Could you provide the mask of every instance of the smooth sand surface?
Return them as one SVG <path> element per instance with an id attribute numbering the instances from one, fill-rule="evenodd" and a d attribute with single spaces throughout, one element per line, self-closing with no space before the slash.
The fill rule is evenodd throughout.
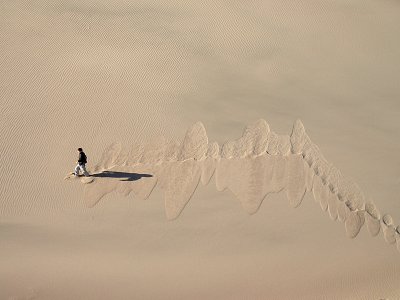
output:
<path id="1" fill-rule="evenodd" d="M 0 299 L 400 299 L 400 155 L 400 59 L 400 4 L 396 1 L 134 1 L 0 1 Z M 74 169 L 77 158 L 76 147 L 83 147 L 89 158 L 88 169 L 95 177 L 63 180 Z"/>

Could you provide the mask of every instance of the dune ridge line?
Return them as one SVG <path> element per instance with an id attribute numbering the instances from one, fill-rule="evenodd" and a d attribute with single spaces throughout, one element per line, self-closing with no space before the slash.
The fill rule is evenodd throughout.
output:
<path id="1" fill-rule="evenodd" d="M 98 164 L 91 171 L 95 178 L 81 178 L 82 183 L 85 183 L 84 198 L 89 208 L 97 204 L 105 195 L 113 191 L 126 195 L 133 193 L 136 198 L 147 199 L 157 184 L 164 193 L 166 218 L 171 221 L 179 216 L 194 193 L 199 183 L 208 184 L 214 175 L 217 191 L 228 189 L 239 199 L 244 210 L 251 214 L 256 213 L 267 194 L 284 191 L 291 207 L 299 207 L 307 191 L 312 193 L 316 201 L 332 220 L 344 223 L 346 234 L 349 238 L 355 238 L 365 224 L 371 236 L 377 236 L 382 230 L 385 242 L 395 244 L 400 252 L 400 226 L 395 227 L 392 217 L 387 214 L 382 216 L 374 203 L 365 201 L 365 196 L 357 184 L 344 176 L 340 171 L 324 158 L 318 147 L 310 140 L 301 121 L 297 120 L 294 124 L 291 135 L 279 135 L 273 132 L 265 120 L 261 119 L 245 128 L 242 136 L 238 139 L 224 143 L 221 148 L 217 142 L 210 143 L 204 126 L 201 122 L 197 122 L 188 129 L 182 143 L 167 140 L 162 137 L 146 145 L 137 144 L 125 149 L 121 143 L 114 143 L 105 149 Z"/>

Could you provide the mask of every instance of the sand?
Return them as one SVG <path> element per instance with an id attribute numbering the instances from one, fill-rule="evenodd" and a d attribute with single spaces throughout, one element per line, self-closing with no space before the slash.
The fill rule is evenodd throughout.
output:
<path id="1" fill-rule="evenodd" d="M 395 1 L 208 1 L 204 2 L 148 1 L 0 1 L 0 281 L 0 299 L 400 299 L 400 206 L 399 111 L 400 5 Z M 78 147 L 83 147 L 89 159 L 87 167 L 94 177 L 63 179 L 75 167 Z"/>

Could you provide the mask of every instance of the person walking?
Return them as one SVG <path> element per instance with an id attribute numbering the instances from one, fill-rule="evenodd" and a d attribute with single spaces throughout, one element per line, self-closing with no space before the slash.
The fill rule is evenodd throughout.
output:
<path id="1" fill-rule="evenodd" d="M 78 163 L 75 169 L 74 175 L 77 176 L 78 176 L 80 171 L 82 171 L 83 175 L 87 177 L 90 176 L 86 169 L 85 164 L 86 166 L 87 161 L 87 157 L 82 148 L 78 148 L 79 156 L 77 163 Z"/>

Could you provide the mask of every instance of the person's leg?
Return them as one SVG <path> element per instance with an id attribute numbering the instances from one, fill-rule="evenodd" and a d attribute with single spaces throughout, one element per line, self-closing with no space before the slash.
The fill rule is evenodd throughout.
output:
<path id="1" fill-rule="evenodd" d="M 77 176 L 79 175 L 80 167 L 79 163 L 75 168 L 75 170 L 74 175 Z"/>
<path id="2" fill-rule="evenodd" d="M 86 169 L 85 164 L 81 165 L 80 164 L 80 168 L 82 172 L 84 175 L 84 176 L 88 177 L 89 175 L 89 174 Z"/>

